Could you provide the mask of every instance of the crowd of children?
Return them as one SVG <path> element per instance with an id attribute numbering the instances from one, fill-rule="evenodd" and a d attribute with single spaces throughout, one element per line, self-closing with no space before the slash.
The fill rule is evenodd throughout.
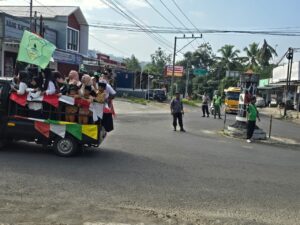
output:
<path id="1" fill-rule="evenodd" d="M 12 91 L 21 96 L 26 95 L 33 99 L 37 99 L 41 96 L 53 95 L 60 96 L 64 95 L 72 97 L 76 100 L 74 105 L 64 104 L 60 109 L 62 120 L 70 122 L 77 122 L 81 124 L 87 124 L 93 122 L 99 122 L 92 119 L 92 113 L 90 110 L 90 104 L 97 105 L 109 105 L 112 99 L 116 93 L 109 83 L 109 79 L 111 76 L 111 70 L 107 69 L 101 73 L 88 74 L 80 73 L 72 69 L 66 77 L 57 71 L 53 71 L 48 68 L 39 72 L 38 68 L 30 68 L 26 71 L 20 71 L 17 76 L 14 77 L 12 85 Z M 40 101 L 28 101 L 26 108 L 28 117 L 43 118 L 50 117 L 48 112 L 49 112 L 51 106 L 45 104 Z"/>

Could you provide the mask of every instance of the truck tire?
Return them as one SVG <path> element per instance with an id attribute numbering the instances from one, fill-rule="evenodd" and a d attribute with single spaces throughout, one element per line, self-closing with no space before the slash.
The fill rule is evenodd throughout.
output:
<path id="1" fill-rule="evenodd" d="M 57 138 L 54 142 L 53 146 L 54 148 L 54 152 L 58 155 L 64 157 L 68 157 L 72 156 L 76 154 L 78 150 L 78 143 L 71 137 L 67 137 L 63 138 Z"/>

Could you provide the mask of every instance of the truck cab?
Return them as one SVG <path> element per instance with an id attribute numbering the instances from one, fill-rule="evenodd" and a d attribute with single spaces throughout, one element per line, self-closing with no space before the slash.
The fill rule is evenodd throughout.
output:
<path id="1" fill-rule="evenodd" d="M 239 101 L 239 97 L 241 89 L 238 87 L 229 87 L 229 88 L 224 90 L 225 94 L 225 112 L 228 113 L 237 113 L 238 111 Z"/>
<path id="2" fill-rule="evenodd" d="M 47 111 L 47 107 L 45 107 L 43 102 L 42 115 L 50 115 L 49 117 L 37 118 L 31 118 L 25 115 L 29 108 L 19 105 L 11 100 L 11 92 L 12 78 L 0 78 L 0 141 L 2 144 L 11 141 L 20 141 L 18 140 L 26 141 L 53 147 L 55 153 L 60 156 L 68 157 L 73 155 L 78 151 L 80 147 L 91 146 L 98 147 L 104 139 L 106 135 L 106 132 L 104 128 L 101 124 L 86 124 L 84 125 L 76 123 L 72 123 L 61 120 L 66 113 L 64 110 L 64 103 L 60 102 L 59 104 L 59 108 L 52 112 Z M 56 118 L 56 119 L 51 118 L 51 113 Z"/>

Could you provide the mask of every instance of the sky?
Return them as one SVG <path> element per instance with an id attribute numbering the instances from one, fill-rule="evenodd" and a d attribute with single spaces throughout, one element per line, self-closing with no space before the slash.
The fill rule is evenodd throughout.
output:
<path id="1" fill-rule="evenodd" d="M 262 30 L 267 29 L 286 29 L 300 30 L 300 15 L 299 11 L 300 5 L 300 0 L 188 0 L 174 0 L 196 27 L 200 29 Z M 182 33 L 174 34 L 161 34 L 170 47 L 167 47 L 153 40 L 146 33 L 136 33 L 125 31 L 106 30 L 92 27 L 90 29 L 89 48 L 105 53 L 123 57 L 129 57 L 133 54 L 141 61 L 150 61 L 150 55 L 161 46 L 168 54 L 172 54 L 172 50 L 174 43 L 174 36 L 182 36 Z M 191 45 L 184 49 L 186 51 L 194 51 L 198 45 L 205 42 L 209 42 L 215 52 L 226 44 L 234 45 L 244 55 L 243 49 L 251 43 L 256 42 L 261 45 L 264 39 L 277 50 L 278 57 L 274 58 L 274 62 L 283 56 L 289 47 L 300 47 L 300 37 L 239 34 L 207 34 L 203 33 L 203 38 L 196 41 Z M 100 0 L 33 0 L 33 5 L 63 5 L 80 6 L 89 24 L 105 23 L 123 23 L 130 24 L 131 22 L 114 11 Z M 171 25 L 149 6 L 146 0 L 112 0 L 122 4 L 143 23 L 150 26 L 161 26 L 170 27 Z M 173 0 L 147 0 L 176 27 L 183 27 L 174 16 L 169 13 L 162 3 L 163 2 L 187 28 L 193 28 L 193 26 L 180 12 L 173 3 Z M 29 0 L 0 0 L 0 5 L 29 5 Z M 180 39 L 177 44 L 177 49 L 183 47 L 189 41 Z M 295 54 L 295 60 L 300 60 L 300 52 Z M 178 53 L 177 60 L 182 59 L 182 55 Z"/>

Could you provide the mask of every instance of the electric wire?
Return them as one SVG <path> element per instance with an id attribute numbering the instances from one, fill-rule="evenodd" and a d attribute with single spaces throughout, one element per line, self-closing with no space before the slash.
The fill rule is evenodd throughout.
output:
<path id="1" fill-rule="evenodd" d="M 158 14 L 165 20 L 173 27 L 176 28 L 176 26 L 168 19 L 158 10 L 147 0 L 144 1 Z M 179 29 L 177 30 L 180 32 L 181 32 Z"/>
<path id="2" fill-rule="evenodd" d="M 177 29 L 178 33 L 186 34 L 184 33 L 186 32 L 184 32 L 180 29 L 176 28 L 176 26 L 168 19 L 157 9 L 152 5 L 154 4 L 152 4 L 147 0 L 144 1 L 159 15 L 166 21 L 174 28 Z"/>
<path id="3" fill-rule="evenodd" d="M 295 31 L 291 32 L 287 31 L 279 31 L 257 30 L 233 30 L 211 29 L 204 29 L 202 30 L 189 28 L 187 31 L 185 28 L 179 28 L 186 32 L 187 33 L 193 34 L 199 30 L 201 33 L 212 34 L 224 34 L 228 33 L 237 34 L 249 34 L 256 35 L 256 34 L 276 36 L 300 36 L 300 31 Z M 119 24 L 89 24 L 90 27 L 105 29 L 124 31 L 135 32 L 147 32 L 151 27 L 151 31 L 152 33 L 173 34 L 178 34 L 178 31 L 179 32 L 177 28 L 176 29 L 169 27 L 149 26 L 146 28 L 141 28 L 133 25 Z"/>
<path id="4" fill-rule="evenodd" d="M 162 44 L 153 33 L 152 31 L 146 28 L 140 24 L 139 23 L 139 22 L 135 20 L 126 13 L 121 9 L 120 8 L 113 5 L 111 1 L 110 2 L 103 0 L 99 0 L 106 5 L 114 11 L 119 14 L 123 17 L 128 20 L 134 24 L 140 29 L 148 36 L 153 40 L 160 45 Z M 168 47 L 169 49 L 169 46 Z"/>
<path id="5" fill-rule="evenodd" d="M 125 56 L 129 56 L 127 52 L 126 54 L 126 52 L 121 50 L 106 42 L 102 40 L 97 38 L 97 37 L 90 33 L 89 36 L 90 36 L 96 40 L 97 41 L 111 48 L 112 49 L 113 49 L 118 52 L 124 55 Z"/>
<path id="6" fill-rule="evenodd" d="M 161 3 L 173 17 L 186 29 L 188 29 L 182 21 L 173 13 L 165 3 L 161 0 L 159 0 Z M 191 44 L 191 45 L 194 49 L 195 51 L 196 49 L 192 43 Z"/>
<path id="7" fill-rule="evenodd" d="M 117 0 L 114 1 L 116 2 L 123 8 L 136 20 L 140 22 L 143 26 L 148 28 L 149 30 L 148 26 L 149 25 L 147 25 L 135 15 L 127 8 Z M 169 46 L 170 46 L 169 42 L 165 38 L 160 35 L 158 35 L 161 40 Z"/>
<path id="8" fill-rule="evenodd" d="M 200 30 L 198 29 L 190 19 L 179 6 L 176 2 L 175 0 L 171 0 L 176 7 L 186 19 L 188 21 L 189 21 L 190 24 L 201 34 Z M 205 37 L 202 37 L 204 40 L 206 42 L 204 38 Z M 197 39 L 198 45 L 199 43 Z"/>
<path id="9" fill-rule="evenodd" d="M 185 34 L 181 29 L 176 28 L 176 26 L 168 19 L 156 8 L 155 8 L 153 4 L 149 3 L 151 2 L 147 0 L 144 0 L 156 13 L 166 21 L 174 28 L 179 32 L 176 33 L 180 33 Z M 179 52 L 183 55 L 185 54 L 180 51 Z M 193 45 L 193 47 L 195 51 L 195 47 Z"/>

